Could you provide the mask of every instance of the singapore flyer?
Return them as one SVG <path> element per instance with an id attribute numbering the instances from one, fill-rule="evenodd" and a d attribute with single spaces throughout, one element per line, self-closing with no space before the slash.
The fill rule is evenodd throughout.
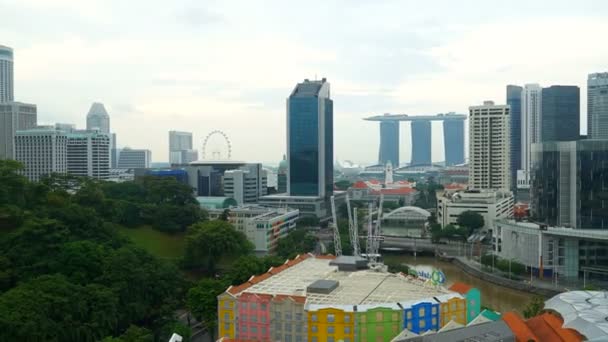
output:
<path id="1" fill-rule="evenodd" d="M 231 143 L 229 138 L 227 134 L 220 130 L 213 130 L 206 136 L 203 142 L 202 151 L 202 159 L 204 160 L 208 159 L 219 160 L 227 160 L 231 159 Z"/>

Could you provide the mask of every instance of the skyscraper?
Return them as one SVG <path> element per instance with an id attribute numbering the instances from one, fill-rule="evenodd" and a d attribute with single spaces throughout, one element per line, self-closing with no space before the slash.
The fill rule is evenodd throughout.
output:
<path id="1" fill-rule="evenodd" d="M 530 152 L 531 144 L 540 141 L 541 133 L 541 122 L 542 88 L 537 84 L 526 84 L 522 90 L 521 101 L 521 167 L 517 177 L 517 188 L 529 188 L 530 176 Z"/>
<path id="2" fill-rule="evenodd" d="M 198 152 L 192 149 L 193 143 L 192 133 L 188 132 L 173 131 L 169 131 L 169 160 L 170 164 L 175 165 L 182 164 L 186 164 L 199 158 L 195 158 L 194 157 L 194 153 L 198 157 Z M 183 152 L 188 151 L 190 152 Z"/>
<path id="3" fill-rule="evenodd" d="M 445 166 L 449 166 L 463 164 L 465 160 L 464 152 L 464 120 L 453 120 L 447 119 L 443 121 L 444 139 Z"/>
<path id="4" fill-rule="evenodd" d="M 8 47 L 0 45 L 0 103 L 9 102 L 14 101 L 14 83 L 13 50 Z"/>
<path id="5" fill-rule="evenodd" d="M 26 130 L 37 127 L 37 109 L 36 105 L 16 102 L 8 102 L 0 104 L 0 159 L 14 159 L 14 139 L 16 131 L 21 130 Z"/>
<path id="6" fill-rule="evenodd" d="M 110 118 L 103 104 L 96 102 L 92 104 L 87 115 L 87 130 L 98 130 L 102 133 L 109 134 L 110 132 Z"/>
<path id="7" fill-rule="evenodd" d="M 151 160 L 151 151 L 144 149 L 133 149 L 126 147 L 119 152 L 119 156 L 117 166 L 117 168 L 121 169 L 142 168 L 149 168 Z"/>
<path id="8" fill-rule="evenodd" d="M 412 150 L 411 165 L 431 165 L 431 121 L 427 120 L 422 121 L 412 121 L 411 124 L 412 146 Z"/>
<path id="9" fill-rule="evenodd" d="M 469 107 L 469 185 L 474 189 L 497 189 L 510 190 L 510 111 L 508 105 L 496 105 L 491 101 L 485 101 L 483 105 Z"/>
<path id="10" fill-rule="evenodd" d="M 74 130 L 71 132 L 67 133 L 67 170 L 69 174 L 76 176 L 97 178 L 98 179 L 105 179 L 109 178 L 110 161 L 110 136 L 97 130 Z"/>
<path id="11" fill-rule="evenodd" d="M 517 187 L 516 180 L 517 182 L 517 170 L 521 169 L 521 135 L 522 131 L 521 124 L 521 116 L 522 94 L 523 88 L 515 85 L 507 85 L 506 103 L 510 106 L 510 133 L 511 147 L 510 151 L 511 159 L 510 173 L 511 181 L 511 188 L 514 192 Z"/>
<path id="12" fill-rule="evenodd" d="M 327 197 L 333 193 L 333 102 L 330 97 L 330 85 L 324 77 L 321 81 L 311 81 L 307 79 L 297 85 L 287 100 L 287 146 L 288 174 L 288 192 L 290 196 L 304 196 Z"/>
<path id="13" fill-rule="evenodd" d="M 571 141 L 578 140 L 580 136 L 580 89 L 576 86 L 557 86 L 551 86 L 542 90 L 541 129 L 541 134 L 539 142 L 552 141 Z"/>
<path id="14" fill-rule="evenodd" d="M 24 167 L 22 174 L 32 181 L 39 181 L 43 176 L 47 176 L 53 173 L 60 173 L 65 174 L 67 171 L 67 137 L 65 132 L 57 129 L 52 126 L 44 126 L 16 132 L 14 141 L 15 145 L 15 160 L 20 161 Z"/>
<path id="15" fill-rule="evenodd" d="M 390 161 L 394 167 L 399 167 L 399 121 L 380 121 L 380 143 L 379 158 L 378 163 L 382 165 L 386 165 Z"/>
<path id="16" fill-rule="evenodd" d="M 589 139 L 608 139 L 608 72 L 603 73 L 594 73 L 588 75 L 587 88 L 587 96 L 588 100 L 587 113 L 587 122 L 588 128 L 587 133 Z"/>

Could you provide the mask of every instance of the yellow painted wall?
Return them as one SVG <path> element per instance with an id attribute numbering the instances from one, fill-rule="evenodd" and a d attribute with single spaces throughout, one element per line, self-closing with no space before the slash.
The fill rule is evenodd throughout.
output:
<path id="1" fill-rule="evenodd" d="M 308 340 L 312 341 L 323 342 L 327 341 L 329 336 L 333 336 L 335 342 L 346 339 L 352 342 L 354 341 L 354 313 L 333 308 L 328 308 L 326 309 L 320 309 L 316 311 L 310 311 L 307 313 L 308 323 Z M 331 332 L 333 328 L 333 334 Z"/>
<path id="2" fill-rule="evenodd" d="M 236 309 L 236 298 L 235 298 L 228 294 L 223 294 L 218 297 L 218 321 L 219 337 L 224 337 L 235 338 Z"/>
<path id="3" fill-rule="evenodd" d="M 466 300 L 463 298 L 459 298 L 455 297 L 450 299 L 446 302 L 442 302 L 440 305 L 441 311 L 440 315 L 441 323 L 441 328 L 452 320 L 458 323 L 465 325 L 467 324 L 466 313 Z"/>

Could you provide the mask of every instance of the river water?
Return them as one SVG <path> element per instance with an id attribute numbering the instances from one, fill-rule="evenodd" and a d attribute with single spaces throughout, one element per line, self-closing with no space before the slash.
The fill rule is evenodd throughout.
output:
<path id="1" fill-rule="evenodd" d="M 413 266 L 429 266 L 440 270 L 446 275 L 446 288 L 457 282 L 462 282 L 477 288 L 481 291 L 482 305 L 503 313 L 509 311 L 516 311 L 521 315 L 525 306 L 535 296 L 526 292 L 519 291 L 493 284 L 467 274 L 458 267 L 451 263 L 443 261 L 437 260 L 433 257 L 425 256 L 415 258 L 410 255 L 385 254 L 383 257 L 385 261 L 398 262 Z"/>

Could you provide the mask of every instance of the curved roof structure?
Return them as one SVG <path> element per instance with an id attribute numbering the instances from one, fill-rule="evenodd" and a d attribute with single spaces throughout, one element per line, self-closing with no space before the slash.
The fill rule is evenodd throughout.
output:
<path id="1" fill-rule="evenodd" d="M 608 292 L 604 291 L 572 291 L 559 294 L 545 302 L 545 309 L 552 310 L 560 314 L 564 321 L 563 327 L 574 329 L 584 336 L 589 340 L 603 341 L 608 340 Z"/>
<path id="2" fill-rule="evenodd" d="M 195 198 L 199 203 L 201 207 L 208 209 L 224 209 L 229 208 L 232 206 L 237 206 L 237 201 L 230 197 L 199 197 L 201 196 Z"/>
<path id="3" fill-rule="evenodd" d="M 385 215 L 383 215 L 383 219 L 388 219 L 394 216 L 394 218 L 415 218 L 417 217 L 425 219 L 429 217 L 431 214 L 430 212 L 424 209 L 418 207 L 410 206 L 405 206 L 396 209 Z"/>

